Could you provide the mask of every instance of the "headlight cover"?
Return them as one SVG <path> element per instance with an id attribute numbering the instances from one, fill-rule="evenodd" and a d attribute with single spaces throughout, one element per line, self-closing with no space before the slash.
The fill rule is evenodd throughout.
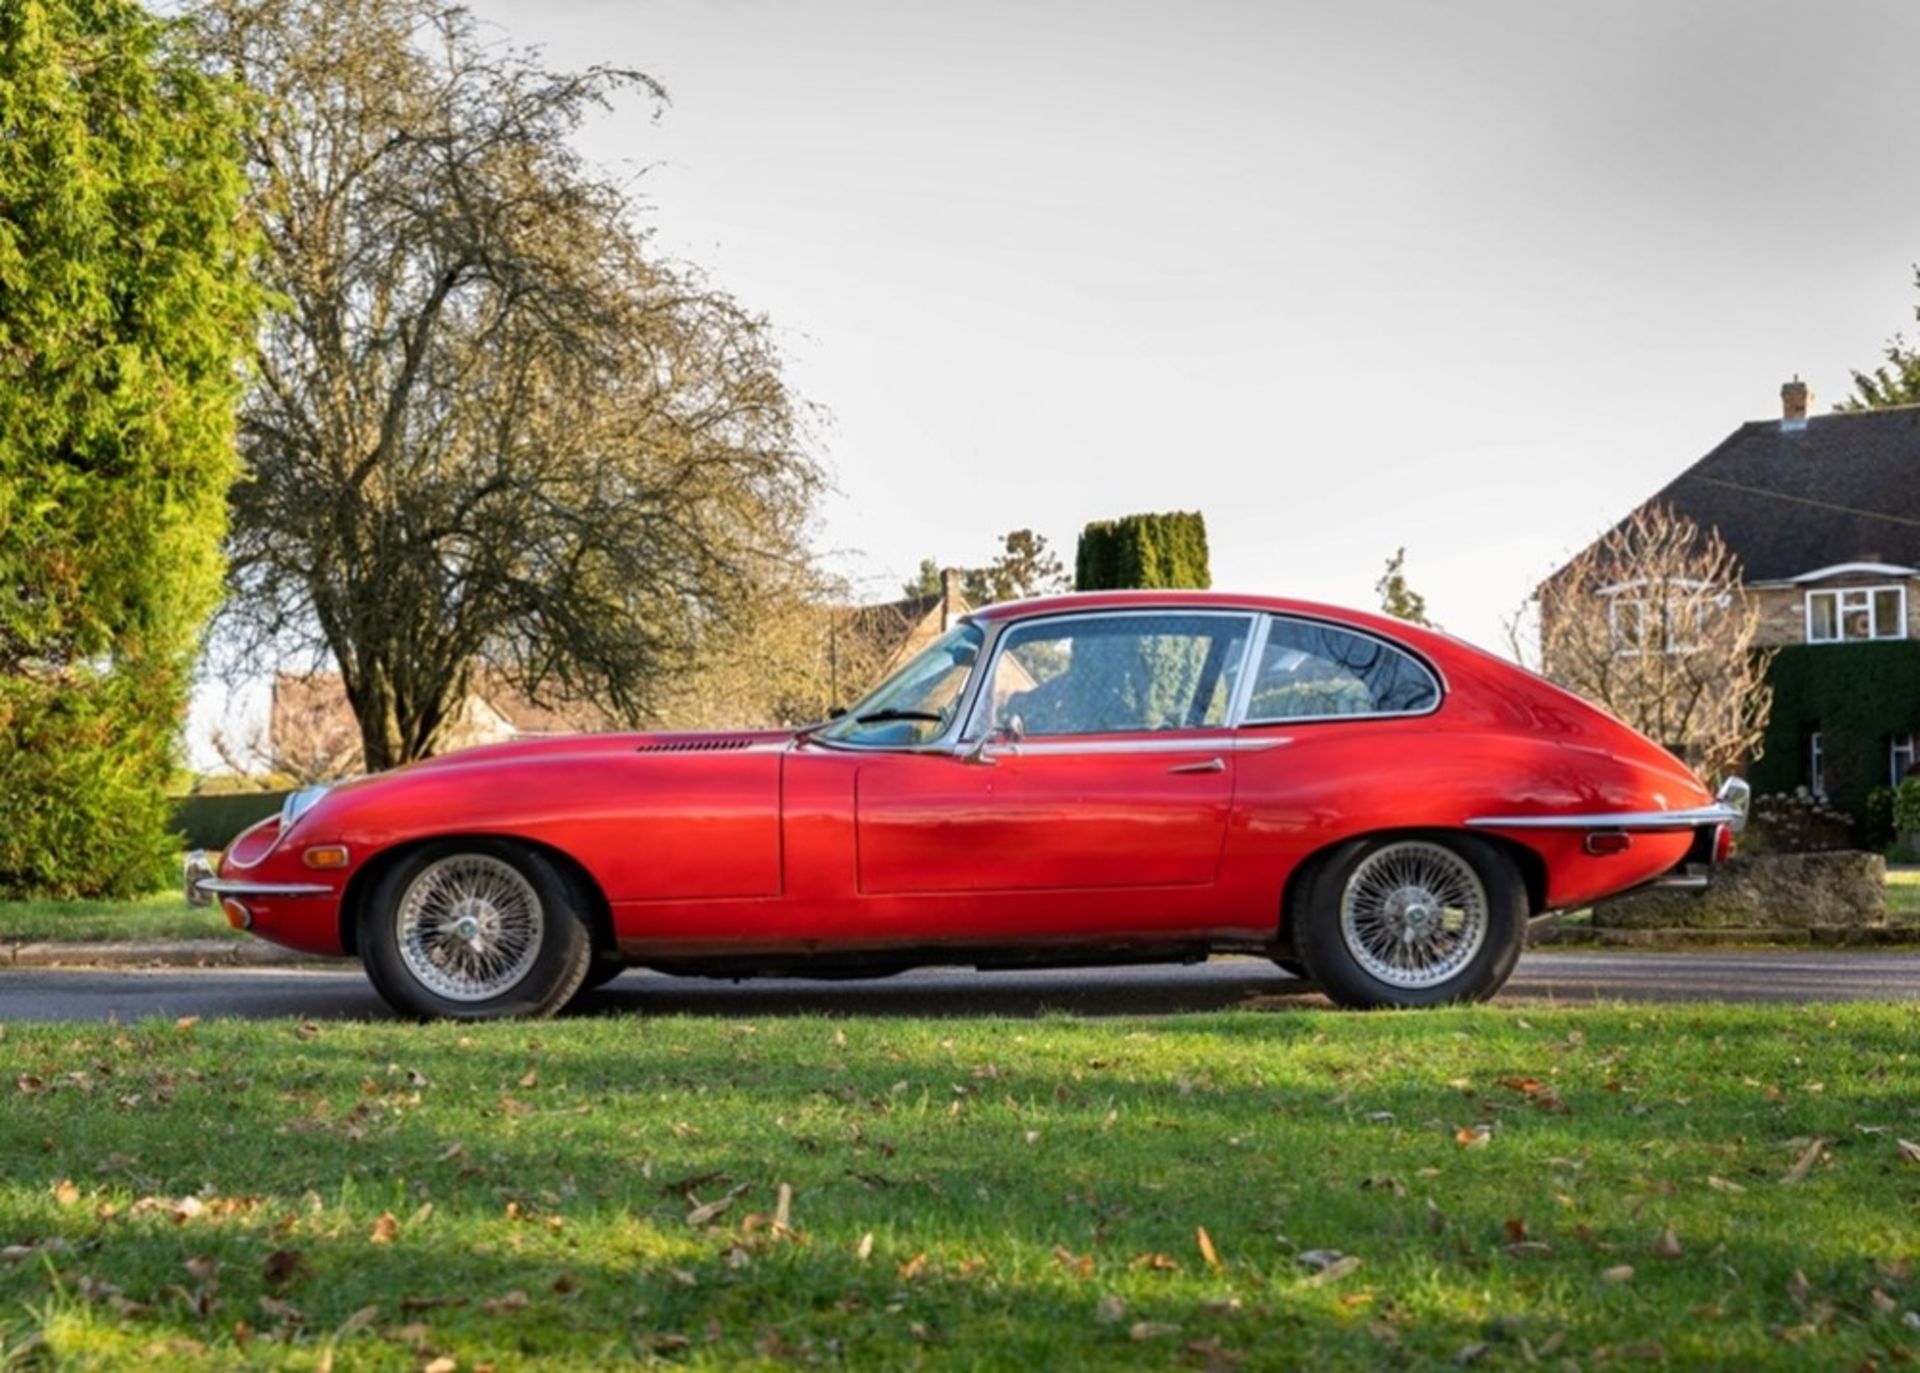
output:
<path id="1" fill-rule="evenodd" d="M 323 798 L 331 789 L 329 785 L 321 784 L 298 789 L 289 794 L 284 800 L 280 815 L 280 835 L 284 837 L 291 830 L 301 817 Z"/>

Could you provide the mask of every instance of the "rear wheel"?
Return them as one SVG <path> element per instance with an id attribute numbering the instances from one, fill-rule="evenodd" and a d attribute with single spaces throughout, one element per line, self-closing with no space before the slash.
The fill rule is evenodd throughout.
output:
<path id="1" fill-rule="evenodd" d="M 471 1020 L 552 1015 L 574 995 L 588 974 L 592 952 L 585 899 L 571 880 L 535 850 L 507 840 L 448 840 L 414 850 L 384 874 L 360 914 L 359 944 L 364 966 L 377 991 L 394 1009 L 417 1017 Z"/>
<path id="2" fill-rule="evenodd" d="M 1357 1008 L 1430 1006 L 1489 998 L 1509 979 L 1524 942 L 1529 907 L 1524 885 L 1512 862 L 1496 848 L 1469 835 L 1395 837 L 1350 844 L 1322 863 L 1306 889 L 1306 909 L 1294 932 L 1295 948 L 1309 976 L 1335 1003 Z"/>

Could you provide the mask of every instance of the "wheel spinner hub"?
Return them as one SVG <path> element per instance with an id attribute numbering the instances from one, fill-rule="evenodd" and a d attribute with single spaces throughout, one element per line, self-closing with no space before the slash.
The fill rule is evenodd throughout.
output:
<path id="1" fill-rule="evenodd" d="M 1343 889 L 1340 908 L 1341 933 L 1348 950 L 1371 977 L 1404 990 L 1431 987 L 1457 976 L 1471 963 L 1485 943 L 1489 924 L 1489 905 L 1483 883 L 1471 864 L 1451 848 L 1431 841 L 1411 840 L 1387 844 L 1367 855 L 1355 867 Z"/>
<path id="2" fill-rule="evenodd" d="M 427 990 L 452 1001 L 480 1001 L 503 995 L 524 980 L 538 959 L 545 932 L 545 912 L 530 882 L 511 864 L 490 854 L 454 854 L 429 864 L 406 887 L 394 915 L 399 952 L 408 972 Z"/>

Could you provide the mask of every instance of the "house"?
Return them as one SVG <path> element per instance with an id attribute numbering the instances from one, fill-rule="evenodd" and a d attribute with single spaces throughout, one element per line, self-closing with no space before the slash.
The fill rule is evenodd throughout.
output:
<path id="1" fill-rule="evenodd" d="M 1748 773 L 1757 792 L 1789 791 L 1802 784 L 1858 817 L 1868 790 L 1897 782 L 1915 762 L 1920 723 L 1920 406 L 1809 416 L 1809 388 L 1797 378 L 1783 386 L 1780 418 L 1746 422 L 1649 499 L 1718 533 L 1740 563 L 1743 581 L 1760 610 L 1759 643 L 1778 649 L 1770 674 L 1775 699 L 1762 751 Z"/>
<path id="2" fill-rule="evenodd" d="M 272 770 L 307 780 L 348 776 L 363 770 L 359 730 L 338 672 L 281 673 L 273 681 L 263 753 Z M 509 685 L 484 674 L 457 706 L 444 733 L 443 751 L 534 736 L 603 730 L 612 727 L 611 716 L 584 703 L 561 708 L 535 704 Z"/>
<path id="3" fill-rule="evenodd" d="M 962 572 L 946 569 L 938 593 L 843 608 L 821 606 L 819 617 L 800 627 L 806 636 L 805 698 L 783 703 L 770 700 L 764 691 L 741 694 L 711 675 L 680 681 L 657 702 L 659 727 L 761 726 L 817 718 L 833 705 L 847 705 L 974 610 L 964 592 Z M 245 759 L 228 759 L 236 768 L 259 768 L 310 781 L 351 775 L 363 769 L 359 732 L 338 672 L 280 673 L 273 683 L 263 742 Z M 619 724 L 610 714 L 586 702 L 558 707 L 536 704 L 503 680 L 483 672 L 457 708 L 442 737 L 441 752 L 527 737 L 612 729 Z M 764 674 L 768 664 L 755 659 L 748 669 Z"/>
<path id="4" fill-rule="evenodd" d="M 849 608 L 830 617 L 828 632 L 829 696 L 835 704 L 844 706 L 890 674 L 976 609 L 964 592 L 964 574 L 956 568 L 943 569 L 939 592 Z"/>

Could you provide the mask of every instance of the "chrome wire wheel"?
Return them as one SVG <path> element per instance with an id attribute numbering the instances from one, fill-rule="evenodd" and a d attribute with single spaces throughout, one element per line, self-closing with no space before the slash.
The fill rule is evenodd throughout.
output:
<path id="1" fill-rule="evenodd" d="M 1402 841 L 1384 845 L 1361 860 L 1346 881 L 1340 899 L 1340 930 L 1348 951 L 1370 976 L 1397 989 L 1423 989 L 1444 983 L 1466 969 L 1486 942 L 1490 908 L 1484 883 L 1472 865 L 1453 849 L 1430 841 Z"/>
<path id="2" fill-rule="evenodd" d="M 540 955 L 545 929 L 545 911 L 532 885 L 515 866 L 490 854 L 462 853 L 441 858 L 421 870 L 406 887 L 395 911 L 396 944 L 405 969 L 428 991 L 449 1001 L 471 1002 L 490 1000 L 511 990 L 526 978 Z"/>

